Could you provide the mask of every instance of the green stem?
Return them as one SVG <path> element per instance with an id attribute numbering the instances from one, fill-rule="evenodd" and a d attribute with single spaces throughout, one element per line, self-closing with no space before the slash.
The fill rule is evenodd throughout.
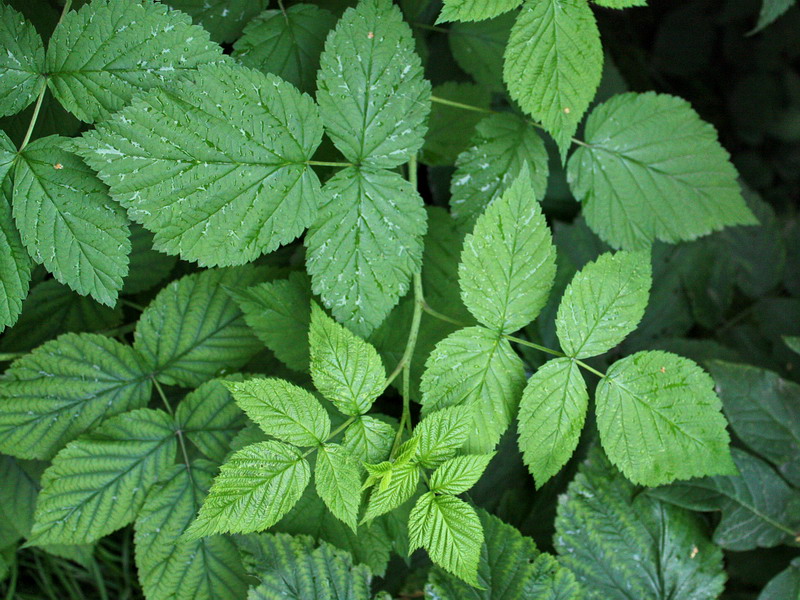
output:
<path id="1" fill-rule="evenodd" d="M 26 355 L 23 351 L 18 353 L 0 353 L 0 362 L 12 361 Z"/>
<path id="2" fill-rule="evenodd" d="M 22 152 L 29 142 L 36 124 L 46 91 L 47 87 L 47 77 L 43 76 L 40 84 L 40 88 L 32 116 L 27 130 L 19 149 L 19 152 Z"/>
<path id="3" fill-rule="evenodd" d="M 322 443 L 325 443 L 333 439 L 340 433 L 343 431 L 356 420 L 356 417 L 351 417 L 340 425 L 332 431 Z M 304 458 L 311 454 L 319 448 L 317 447 L 310 448 L 302 455 Z"/>
<path id="4" fill-rule="evenodd" d="M 123 298 L 120 298 L 119 301 L 122 305 L 130 307 L 140 312 L 144 312 L 145 308 L 144 306 L 138 304 Z"/>
<path id="5" fill-rule="evenodd" d="M 160 384 L 155 377 L 151 377 L 154 385 L 158 393 L 168 412 L 171 416 L 174 415 L 173 410 L 168 400 L 164 391 Z"/>
<path id="6" fill-rule="evenodd" d="M 306 161 L 306 164 L 311 166 L 334 167 L 338 167 L 343 168 L 355 166 L 352 163 L 340 162 L 314 161 Z"/>
<path id="7" fill-rule="evenodd" d="M 420 29 L 436 32 L 444 33 L 448 34 L 451 33 L 450 29 L 445 28 L 418 22 L 414 22 L 413 26 Z"/>
<path id="8" fill-rule="evenodd" d="M 179 442 L 184 460 L 187 470 L 191 471 L 191 467 L 189 458 L 182 431 L 180 428 L 176 428 L 175 432 Z M 174 412 L 160 384 L 155 377 L 151 378 L 159 395 L 169 414 L 174 418 Z"/>

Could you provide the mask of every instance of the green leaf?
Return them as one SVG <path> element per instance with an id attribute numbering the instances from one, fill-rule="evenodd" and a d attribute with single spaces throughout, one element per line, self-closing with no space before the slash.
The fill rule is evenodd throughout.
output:
<path id="1" fill-rule="evenodd" d="M 319 201 L 319 181 L 307 162 L 321 141 L 322 128 L 314 101 L 279 78 L 239 66 L 215 65 L 199 69 L 191 81 L 151 91 L 134 99 L 133 103 L 78 139 L 74 146 L 111 189 L 113 196 L 128 210 L 129 216 L 155 234 L 154 249 L 206 266 L 242 265 L 295 239 L 314 219 Z"/>
<path id="2" fill-rule="evenodd" d="M 581 146 L 571 157 L 568 164 L 568 179 L 572 192 L 583 204 L 583 212 L 590 227 L 604 240 L 616 248 L 643 248 L 656 239 L 672 243 L 696 238 L 732 225 L 752 225 L 758 223 L 743 200 L 735 169 L 729 161 L 729 155 L 719 143 L 714 128 L 702 120 L 686 101 L 677 97 L 649 92 L 644 94 L 629 93 L 616 95 L 593 110 L 587 121 L 585 130 L 586 146 Z"/>
<path id="3" fill-rule="evenodd" d="M 143 362 L 133 349 L 105 336 L 93 334 L 65 334 L 57 339 L 46 343 L 31 353 L 15 361 L 0 382 L 0 450 L 19 457 L 49 459 L 67 443 L 107 418 L 146 405 L 151 395 L 151 380 Z"/>
<path id="4" fill-rule="evenodd" d="M 595 261 L 586 265 L 573 279 L 564 292 L 556 318 L 556 331 L 563 350 L 569 356 L 581 359 L 602 354 L 620 343 L 634 330 L 641 320 L 647 306 L 652 280 L 650 257 L 646 252 L 619 252 L 603 254 Z"/>
<path id="5" fill-rule="evenodd" d="M 487 87 L 493 92 L 504 92 L 505 88 L 502 77 L 504 54 L 512 26 L 516 18 L 516 13 L 509 12 L 495 18 L 476 23 L 467 22 L 463 23 L 456 22 L 450 26 L 448 38 L 449 46 L 456 63 L 462 70 L 470 75 L 480 84 Z"/>
<path id="6" fill-rule="evenodd" d="M 245 26 L 269 4 L 268 0 L 166 0 L 164 3 L 191 16 L 195 22 L 209 32 L 211 39 L 219 43 L 229 43 L 240 37 Z"/>
<path id="7" fill-rule="evenodd" d="M 237 548 L 231 540 L 221 536 L 215 536 L 190 542 L 180 537 L 193 519 L 211 484 L 217 466 L 205 460 L 195 460 L 189 465 L 174 465 L 162 481 L 151 489 L 135 523 L 135 556 L 139 579 L 146 598 L 193 598 L 199 600 L 239 600 L 245 596 L 247 581 Z"/>
<path id="8" fill-rule="evenodd" d="M 309 230 L 305 240 L 307 249 L 306 266 L 312 280 L 313 288 L 337 319 L 363 338 L 383 321 L 392 308 L 407 291 L 412 274 L 420 271 L 426 222 L 422 199 L 412 185 L 396 173 L 368 168 L 349 167 L 341 170 L 327 181 L 323 189 L 323 200 L 317 220 Z M 365 0 L 360 6 L 370 6 L 371 0 Z"/>
<path id="9" fill-rule="evenodd" d="M 260 345 L 243 320 L 242 314 L 230 299 L 223 286 L 245 287 L 256 282 L 260 273 L 251 267 L 231 269 L 214 269 L 188 275 L 172 282 L 159 293 L 142 314 L 136 327 L 134 347 L 150 362 L 158 380 L 166 384 L 195 387 L 212 378 L 225 368 L 240 368 L 260 349 Z"/>
<path id="10" fill-rule="evenodd" d="M 395 428 L 392 424 L 376 418 L 361 415 L 346 429 L 342 444 L 356 457 L 363 462 L 372 463 L 378 463 L 388 458 L 395 435 Z"/>
<path id="11" fill-rule="evenodd" d="M 412 497 L 417 489 L 421 472 L 420 468 L 412 462 L 399 462 L 389 467 L 388 473 L 384 474 L 381 483 L 373 488 L 366 511 L 362 519 L 362 523 L 368 522 L 400 506 Z"/>
<path id="12" fill-rule="evenodd" d="M 45 54 L 42 40 L 33 25 L 14 9 L 4 4 L 0 4 L 0 37 L 3 41 L 3 54 L 0 58 L 0 116 L 13 115 L 24 109 L 36 98 L 43 80 L 42 76 L 45 71 Z"/>
<path id="13" fill-rule="evenodd" d="M 726 577 L 722 566 L 722 552 L 707 538 L 705 522 L 691 513 L 641 494 L 610 465 L 601 452 L 594 450 L 559 502 L 554 541 L 562 564 L 574 573 L 583 588 L 585 600 L 629 600 L 633 598 L 653 600 L 711 600 L 717 598 L 722 591 Z"/>
<path id="14" fill-rule="evenodd" d="M 423 163 L 434 166 L 444 166 L 453 165 L 461 152 L 467 150 L 476 127 L 483 118 L 480 111 L 463 109 L 434 102 L 428 122 L 428 129 L 420 159 Z M 435 87 L 432 96 L 488 110 L 491 99 L 489 89 L 471 83 L 450 81 Z"/>
<path id="15" fill-rule="evenodd" d="M 479 587 L 477 574 L 484 534 L 481 523 L 474 509 L 465 502 L 453 496 L 447 495 L 438 496 L 428 492 L 421 496 L 412 510 L 409 519 L 410 551 L 424 546 L 434 563 L 475 587 Z"/>
<path id="16" fill-rule="evenodd" d="M 0 514 L 8 524 L 19 536 L 26 537 L 30 535 L 37 496 L 40 489 L 39 480 L 47 464 L 39 461 L 24 461 L 8 456 L 0 455 L 0 479 L 4 484 L 0 489 Z"/>
<path id="17" fill-rule="evenodd" d="M 218 533 L 247 533 L 266 529 L 280 520 L 299 499 L 310 479 L 310 467 L 298 449 L 277 441 L 265 441 L 245 447 L 232 455 L 222 466 L 196 519 L 185 533 L 183 539 L 192 540 Z"/>
<path id="18" fill-rule="evenodd" d="M 337 444 L 325 444 L 318 450 L 315 468 L 315 482 L 317 491 L 320 497 L 334 515 L 345 523 L 356 533 L 357 527 L 358 514 L 361 501 L 361 480 L 359 463 L 347 449 Z"/>
<path id="19" fill-rule="evenodd" d="M 495 454 L 494 452 L 488 454 L 459 456 L 446 461 L 437 468 L 433 473 L 430 480 L 430 490 L 435 493 L 457 495 L 465 492 L 474 486 L 480 478 Z"/>
<path id="20" fill-rule="evenodd" d="M 140 409 L 119 415 L 109 420 L 96 430 L 83 436 L 67 445 L 55 458 L 42 477 L 42 490 L 38 498 L 33 529 L 30 543 L 37 545 L 52 544 L 83 544 L 92 542 L 132 522 L 142 505 L 149 488 L 164 474 L 175 459 L 176 439 L 171 418 L 165 412 L 148 409 Z"/>
<path id="21" fill-rule="evenodd" d="M 527 165 L 523 165 L 519 176 L 503 195 L 492 203 L 477 221 L 472 234 L 466 236 L 459 269 L 459 278 L 463 302 L 477 320 L 489 328 L 505 334 L 512 333 L 531 322 L 546 304 L 555 277 L 556 267 L 555 262 L 556 254 L 549 228 L 536 197 Z"/>
<path id="22" fill-rule="evenodd" d="M 417 458 L 420 464 L 427 468 L 433 468 L 438 466 L 444 461 L 454 456 L 459 448 L 466 442 L 473 424 L 474 408 L 469 405 L 457 405 L 447 407 L 428 414 L 414 429 L 414 437 L 418 439 Z"/>
<path id="23" fill-rule="evenodd" d="M 386 373 L 380 357 L 373 347 L 334 321 L 319 306 L 313 304 L 309 337 L 311 360 L 311 374 L 316 388 L 342 412 L 347 415 L 356 416 L 367 413 L 375 400 L 384 390 L 386 379 Z"/>
<path id="24" fill-rule="evenodd" d="M 784 343 L 794 352 L 800 355 L 800 336 L 782 336 Z"/>
<path id="25" fill-rule="evenodd" d="M 325 9 L 309 4 L 298 4 L 289 7 L 285 10 L 266 10 L 245 27 L 243 34 L 234 45 L 233 56 L 247 66 L 258 69 L 266 73 L 272 73 L 293 84 L 303 91 L 310 92 L 315 91 L 315 81 L 326 36 L 336 23 L 336 19 L 332 13 Z"/>
<path id="26" fill-rule="evenodd" d="M 6 176 L 13 167 L 16 161 L 17 149 L 14 143 L 5 131 L 0 131 L 0 184 L 4 184 Z M 7 187 L 3 186 L 3 192 L 5 193 Z M 0 5 L 0 11 L 3 11 L 3 5 Z"/>
<path id="27" fill-rule="evenodd" d="M 578 444 L 587 412 L 589 397 L 585 382 L 578 366 L 574 361 L 566 357 L 549 360 L 529 379 L 521 399 L 518 418 L 519 444 L 525 463 L 534 477 L 537 487 L 541 487 L 563 467 L 572 455 Z"/>
<path id="28" fill-rule="evenodd" d="M 317 100 L 326 130 L 336 146 L 349 161 L 374 167 L 392 168 L 408 161 L 423 145 L 426 121 L 430 110 L 430 84 L 424 78 L 420 59 L 415 53 L 411 29 L 403 20 L 401 10 L 389 0 L 362 0 L 355 9 L 348 9 L 326 41 L 320 60 L 321 65 L 317 78 Z"/>
<path id="29" fill-rule="evenodd" d="M 107 188 L 77 156 L 63 149 L 66 138 L 51 136 L 33 141 L 20 153 L 15 172 L 13 199 L 13 213 L 23 243 L 35 261 L 43 265 L 61 282 L 83 295 L 90 295 L 103 304 L 113 306 L 128 270 L 128 255 L 131 249 L 127 220 L 122 210 L 109 198 Z"/>
<path id="30" fill-rule="evenodd" d="M 463 404 L 472 408 L 473 422 L 465 448 L 470 453 L 484 453 L 492 450 L 514 418 L 525 381 L 524 368 L 521 360 L 507 341 L 498 334 L 480 327 L 470 327 L 455 332 L 439 343 L 428 359 L 421 383 L 423 414 L 428 414 L 448 406 Z"/>
<path id="31" fill-rule="evenodd" d="M 762 591 L 757 600 L 782 600 L 788 598 L 793 598 L 800 597 L 800 561 L 794 559 L 790 566 L 769 581 Z"/>
<path id="32" fill-rule="evenodd" d="M 500 197 L 519 176 L 526 162 L 530 171 L 534 196 L 539 199 L 544 197 L 549 169 L 547 154 L 543 141 L 535 129 L 520 118 L 511 114 L 497 114 L 485 118 L 477 126 L 471 147 L 460 155 L 456 162 L 456 170 L 452 179 L 450 204 L 453 214 L 460 223 L 470 225 L 495 199 Z"/>
<path id="33" fill-rule="evenodd" d="M 753 34 L 762 30 L 771 24 L 792 7 L 796 3 L 792 0 L 762 0 L 757 23 L 754 29 L 748 33 Z"/>
<path id="34" fill-rule="evenodd" d="M 49 43 L 45 66 L 51 91 L 66 109 L 82 120 L 90 123 L 103 120 L 127 104 L 137 93 L 162 85 L 167 81 L 195 70 L 201 65 L 226 61 L 221 48 L 211 42 L 205 29 L 192 25 L 187 15 L 150 0 L 92 0 L 77 11 L 67 12 L 56 28 Z"/>
<path id="35" fill-rule="evenodd" d="M 505 53 L 504 79 L 512 98 L 553 136 L 564 159 L 577 127 L 595 94 L 601 79 L 603 64 L 603 53 L 596 21 L 587 0 L 527 0 L 512 29 Z"/>
<path id="36" fill-rule="evenodd" d="M 633 482 L 649 486 L 661 485 L 675 480 L 708 475 L 736 473 L 730 454 L 726 422 L 721 412 L 722 404 L 714 391 L 714 383 L 711 377 L 690 360 L 662 351 L 647 351 L 634 354 L 614 363 L 596 388 L 597 424 L 603 446 L 610 460 Z"/>
<path id="37" fill-rule="evenodd" d="M 135 294 L 152 289 L 168 277 L 177 261 L 175 257 L 166 255 L 153 249 L 153 234 L 134 222 L 130 227 L 132 247 L 128 274 L 125 278 L 122 293 L 126 295 Z"/>
<path id="38" fill-rule="evenodd" d="M 593 0 L 595 4 L 608 8 L 617 9 L 622 9 L 631 7 L 646 6 L 647 4 L 647 0 Z"/>
<path id="39" fill-rule="evenodd" d="M 10 179 L 4 181 L 0 176 L 0 333 L 6 327 L 14 325 L 17 321 L 23 308 L 23 302 L 28 294 L 31 276 L 32 262 L 21 240 L 20 235 L 14 223 L 11 205 L 11 186 Z M 12 147 L 6 135 L 0 131 L 0 154 L 4 154 L 4 146 Z M 0 175 L 3 168 L 0 164 Z"/>
<path id="40" fill-rule="evenodd" d="M 578 583 L 575 576 L 569 569 L 565 568 L 552 556 L 548 554 L 542 554 L 537 558 L 530 571 L 530 576 L 525 587 L 524 597 L 540 600 L 583 600 L 584 596 L 581 587 Z"/>
<path id="41" fill-rule="evenodd" d="M 491 2 L 487 2 L 484 0 L 444 0 L 444 5 L 440 14 L 436 22 L 441 23 L 451 21 L 481 21 L 492 18 L 516 8 L 522 3 L 522 0 L 495 0 Z"/>

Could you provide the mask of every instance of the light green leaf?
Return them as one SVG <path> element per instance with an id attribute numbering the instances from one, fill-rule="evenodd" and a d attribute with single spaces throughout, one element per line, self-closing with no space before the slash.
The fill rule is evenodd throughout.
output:
<path id="1" fill-rule="evenodd" d="M 460 68 L 473 77 L 475 81 L 494 92 L 504 92 L 505 89 L 502 76 L 503 70 L 504 53 L 517 13 L 509 12 L 495 18 L 477 23 L 453 23 L 449 29 L 448 41 L 453 57 Z"/>
<path id="2" fill-rule="evenodd" d="M 247 533 L 266 529 L 280 520 L 299 499 L 310 479 L 310 467 L 299 450 L 278 441 L 268 441 L 250 445 L 235 453 L 223 464 L 197 517 L 184 535 L 184 539 L 197 539 L 217 533 Z"/>
<path id="3" fill-rule="evenodd" d="M 305 240 L 307 248 L 306 267 L 312 279 L 313 288 L 338 320 L 363 338 L 379 325 L 409 287 L 410 276 L 420 270 L 423 248 L 422 240 L 426 230 L 426 216 L 422 199 L 412 185 L 396 173 L 383 170 L 350 167 L 341 170 L 326 182 L 323 192 L 324 199 L 316 222 L 309 230 Z M 366 0 L 361 6 L 368 6 L 373 0 Z"/>
<path id="4" fill-rule="evenodd" d="M 434 563 L 475 587 L 479 587 L 477 574 L 484 534 L 481 523 L 474 509 L 465 502 L 450 495 L 437 496 L 429 491 L 421 496 L 412 510 L 409 519 L 410 551 L 424 546 Z"/>
<path id="5" fill-rule="evenodd" d="M 460 223 L 471 225 L 477 217 L 517 179 L 526 163 L 530 171 L 534 195 L 538 200 L 544 197 L 549 169 L 547 154 L 543 141 L 535 129 L 520 118 L 511 114 L 499 114 L 487 117 L 478 124 L 471 148 L 459 155 L 456 164 L 457 168 L 452 178 L 450 203 L 453 214 Z"/>
<path id="6" fill-rule="evenodd" d="M 439 343 L 428 359 L 421 383 L 423 414 L 429 414 L 447 406 L 463 404 L 472 408 L 473 422 L 465 448 L 470 453 L 484 453 L 492 450 L 514 418 L 525 381 L 524 368 L 521 360 L 507 341 L 498 334 L 480 327 L 470 327 L 455 332 Z"/>
<path id="7" fill-rule="evenodd" d="M 326 9 L 304 3 L 290 6 L 284 10 L 266 10 L 246 26 L 243 34 L 234 45 L 233 56 L 247 66 L 276 75 L 309 93 L 315 91 L 315 81 L 326 36 L 336 22 L 334 15 Z"/>
<path id="8" fill-rule="evenodd" d="M 363 462 L 372 463 L 378 463 L 388 458 L 395 435 L 395 428 L 391 423 L 369 416 L 361 415 L 346 429 L 342 445 L 346 448 L 356 457 Z"/>
<path id="9" fill-rule="evenodd" d="M 362 519 L 362 523 L 368 522 L 400 506 L 412 497 L 417 489 L 421 472 L 420 468 L 415 463 L 398 461 L 397 464 L 390 466 L 388 472 L 384 474 L 381 483 L 372 489 L 366 511 Z"/>
<path id="10" fill-rule="evenodd" d="M 463 404 L 440 409 L 427 415 L 414 429 L 414 437 L 418 439 L 417 454 L 417 459 L 422 466 L 429 468 L 434 468 L 455 455 L 457 450 L 465 443 L 470 433 L 473 422 L 474 407 L 468 404 Z"/>
<path id="11" fill-rule="evenodd" d="M 729 163 L 729 155 L 719 143 L 714 128 L 702 120 L 686 101 L 677 97 L 649 92 L 644 94 L 629 93 L 616 95 L 593 110 L 586 123 L 585 135 L 587 146 L 581 146 L 571 157 L 568 164 L 568 179 L 572 192 L 583 204 L 583 212 L 590 227 L 608 243 L 617 248 L 643 248 L 657 239 L 672 243 L 696 238 L 732 225 L 750 225 L 758 223 L 742 198 L 735 168 Z"/>
<path id="12" fill-rule="evenodd" d="M 523 165 L 519 176 L 503 195 L 492 203 L 477 221 L 472 234 L 466 236 L 459 266 L 459 279 L 463 302 L 477 320 L 489 328 L 504 334 L 510 334 L 531 322 L 546 304 L 555 276 L 556 268 L 555 261 L 556 253 L 551 234 L 534 192 L 533 185 L 527 165 Z"/>
<path id="13" fill-rule="evenodd" d="M 649 253 L 641 252 L 604 253 L 595 261 L 586 265 L 573 279 L 566 289 L 560 303 L 556 319 L 556 331 L 563 350 L 569 356 L 581 359 L 601 354 L 619 344 L 634 330 L 641 320 L 647 306 L 652 279 Z"/>
<path id="14" fill-rule="evenodd" d="M 226 382 L 226 386 L 231 392 L 236 402 L 245 412 L 265 433 L 288 443 L 302 447 L 319 445 L 326 440 L 330 432 L 330 419 L 319 401 L 310 393 L 302 388 L 281 379 L 272 378 L 268 379 L 252 379 L 240 383 L 234 382 Z"/>
<path id="15" fill-rule="evenodd" d="M 336 146 L 349 161 L 374 167 L 392 168 L 408 161 L 422 146 L 430 104 L 430 85 L 424 77 L 420 59 L 415 53 L 411 28 L 404 22 L 400 9 L 389 0 L 362 0 L 355 9 L 348 9 L 327 39 L 320 61 L 321 66 L 317 78 L 317 99 L 326 130 Z"/>
<path id="16" fill-rule="evenodd" d="M 240 36 L 246 24 L 267 7 L 269 0 L 166 0 L 164 3 L 191 16 L 195 22 L 209 32 L 211 39 L 219 43 L 232 42 Z"/>
<path id="17" fill-rule="evenodd" d="M 386 379 L 386 373 L 380 357 L 373 347 L 334 321 L 319 306 L 313 304 L 309 337 L 311 360 L 311 373 L 316 388 L 342 412 L 347 415 L 356 416 L 367 413 L 375 400 L 384 390 Z"/>
<path id="18" fill-rule="evenodd" d="M 240 368 L 261 346 L 243 320 L 242 314 L 229 297 L 224 287 L 245 287 L 258 281 L 259 272 L 250 266 L 232 269 L 214 269 L 192 274 L 173 281 L 159 293 L 142 314 L 136 328 L 134 346 L 150 363 L 159 381 L 171 385 L 195 387 L 212 378 L 225 368 Z"/>
<path id="19" fill-rule="evenodd" d="M 211 484 L 217 466 L 205 460 L 194 460 L 188 468 L 185 464 L 174 465 L 162 481 L 151 489 L 135 523 L 135 556 L 138 575 L 146 597 L 151 599 L 198 600 L 240 600 L 246 593 L 247 581 L 237 548 L 232 541 L 222 536 L 215 536 L 189 542 L 181 537 L 186 528 L 192 521 Z"/>
<path id="20" fill-rule="evenodd" d="M 45 71 L 45 54 L 42 40 L 33 25 L 14 9 L 4 4 L 0 4 L 0 37 L 3 41 L 3 52 L 0 58 L 0 116 L 13 115 L 24 109 L 36 98 L 43 81 L 42 76 Z"/>
<path id="21" fill-rule="evenodd" d="M 578 444 L 587 412 L 589 397 L 585 382 L 577 364 L 567 357 L 549 360 L 529 379 L 521 399 L 518 418 L 519 444 L 525 463 L 534 477 L 537 487 L 541 486 L 560 470 L 570 458 Z"/>
<path id="22" fill-rule="evenodd" d="M 504 78 L 511 97 L 552 135 L 560 148 L 563 160 L 571 142 L 571 138 L 595 94 L 602 76 L 603 54 L 599 33 L 595 19 L 587 0 L 527 0 L 512 30 L 505 53 Z"/>
<path id="23" fill-rule="evenodd" d="M 4 181 L 0 176 L 0 333 L 6 327 L 14 325 L 22 312 L 23 302 L 28 294 L 32 267 L 32 262 L 21 240 L 13 219 L 11 206 L 12 190 L 10 178 Z M 0 131 L 0 162 L 11 155 L 12 146 L 6 135 Z M 1 172 L 4 166 L 0 164 L 0 175 L 6 175 Z M 6 146 L 9 151 L 8 155 L 4 154 Z M 11 162 L 6 164 L 10 168 Z"/>
<path id="24" fill-rule="evenodd" d="M 167 278 L 177 262 L 176 257 L 166 255 L 153 249 L 153 234 L 137 224 L 133 223 L 130 226 L 132 248 L 130 256 L 129 271 L 124 281 L 122 293 L 126 295 L 135 294 L 152 289 Z"/>
<path id="25" fill-rule="evenodd" d="M 105 336 L 93 334 L 66 334 L 45 344 L 14 362 L 0 382 L 0 450 L 19 457 L 49 459 L 67 443 L 107 418 L 146 405 L 150 398 L 152 388 L 149 373 L 138 354 L 131 348 Z"/>
<path id="26" fill-rule="evenodd" d="M 622 9 L 632 7 L 647 6 L 647 0 L 592 0 L 596 4 L 607 8 Z"/>
<path id="27" fill-rule="evenodd" d="M 722 404 L 714 391 L 714 383 L 711 377 L 690 360 L 662 351 L 647 351 L 634 354 L 614 363 L 599 383 L 596 390 L 597 424 L 603 446 L 610 460 L 633 482 L 649 486 L 661 485 L 675 480 L 708 475 L 734 474 L 736 470 L 730 455 L 729 438 L 721 411 Z"/>
<path id="28" fill-rule="evenodd" d="M 492 18 L 516 8 L 522 3 L 522 0 L 495 0 L 488 2 L 485 0 L 444 0 L 442 11 L 437 19 L 437 23 L 441 23 L 451 21 L 481 21 Z"/>
<path id="29" fill-rule="evenodd" d="M 483 116 L 480 111 L 463 109 L 439 103 L 433 103 L 424 146 L 421 152 L 420 161 L 426 164 L 436 166 L 448 166 L 454 164 L 459 154 L 468 148 L 476 126 L 481 121 Z M 483 109 L 488 109 L 491 101 L 490 91 L 485 87 L 470 83 L 450 81 L 433 88 L 433 96 Z"/>
<path id="30" fill-rule="evenodd" d="M 74 146 L 111 189 L 113 196 L 127 209 L 130 217 L 155 233 L 154 249 L 208 266 L 244 264 L 295 239 L 314 219 L 319 201 L 319 181 L 307 162 L 321 141 L 322 127 L 314 101 L 279 78 L 239 66 L 215 65 L 198 70 L 191 81 L 152 90 L 77 140 Z"/>
<path id="31" fill-rule="evenodd" d="M 127 220 L 122 210 L 109 197 L 107 188 L 77 156 L 63 149 L 66 138 L 51 136 L 33 141 L 20 153 L 15 173 L 13 197 L 13 213 L 23 243 L 35 261 L 43 265 L 61 282 L 83 295 L 90 295 L 103 304 L 113 306 L 128 270 L 128 255 L 131 249 Z"/>
<path id="32" fill-rule="evenodd" d="M 140 409 L 119 415 L 109 420 L 96 430 L 84 435 L 61 450 L 42 476 L 42 490 L 38 498 L 33 529 L 30 543 L 37 545 L 54 544 L 84 544 L 92 542 L 132 522 L 142 505 L 149 488 L 165 473 L 174 460 L 177 442 L 171 418 L 165 412 L 148 409 Z"/>
<path id="33" fill-rule="evenodd" d="M 197 69 L 199 65 L 226 61 L 219 46 L 210 42 L 208 34 L 204 29 L 192 25 L 187 15 L 150 0 L 92 0 L 77 11 L 69 11 L 57 26 L 49 42 L 45 64 L 50 89 L 62 105 L 80 119 L 87 122 L 104 120 L 127 104 L 139 92 L 162 86 L 165 82 Z"/>
<path id="34" fill-rule="evenodd" d="M 459 456 L 448 460 L 441 464 L 433 473 L 430 480 L 430 490 L 435 493 L 457 495 L 465 492 L 475 485 L 480 478 L 495 454 L 494 452 L 488 454 Z"/>
<path id="35" fill-rule="evenodd" d="M 315 482 L 317 491 L 320 497 L 334 515 L 345 523 L 356 533 L 357 527 L 358 514 L 361 501 L 361 480 L 359 463 L 347 449 L 337 444 L 325 444 L 318 450 L 315 468 Z"/>

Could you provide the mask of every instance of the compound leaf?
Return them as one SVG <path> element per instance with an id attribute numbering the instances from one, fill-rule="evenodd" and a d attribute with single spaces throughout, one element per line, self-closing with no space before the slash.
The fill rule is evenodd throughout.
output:
<path id="1" fill-rule="evenodd" d="M 357 529 L 358 512 L 361 502 L 361 480 L 359 463 L 347 449 L 337 444 L 326 444 L 321 446 L 317 454 L 315 469 L 315 484 L 319 496 L 334 515 L 345 523 L 356 533 Z"/>
<path id="2" fill-rule="evenodd" d="M 487 2 L 484 0 L 444 0 L 444 5 L 436 23 L 452 21 L 480 21 L 492 18 L 516 8 L 522 3 L 522 0 L 496 0 L 492 2 Z"/>

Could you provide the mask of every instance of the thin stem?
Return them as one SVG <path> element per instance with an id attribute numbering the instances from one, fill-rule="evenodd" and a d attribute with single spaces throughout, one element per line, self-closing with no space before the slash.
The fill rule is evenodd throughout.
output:
<path id="1" fill-rule="evenodd" d="M 538 344 L 513 336 L 504 334 L 503 337 L 518 344 L 533 348 L 548 354 L 559 357 L 565 357 L 566 355 L 560 352 Z"/>
<path id="2" fill-rule="evenodd" d="M 422 307 L 424 312 L 439 320 L 450 323 L 459 327 L 467 327 L 468 325 L 441 313 L 437 311 L 428 305 L 427 302 L 424 302 Z"/>
<path id="3" fill-rule="evenodd" d="M 418 22 L 414 22 L 413 26 L 420 29 L 436 32 L 444 33 L 448 34 L 451 33 L 450 29 L 427 24 Z"/>
<path id="4" fill-rule="evenodd" d="M 346 429 L 351 424 L 356 420 L 356 417 L 351 417 L 345 421 L 331 432 L 323 442 L 324 443 L 329 441 L 333 439 L 340 433 Z M 304 458 L 311 454 L 319 448 L 317 447 L 310 448 L 302 455 Z"/>
<path id="5" fill-rule="evenodd" d="M 151 377 L 151 378 L 156 389 L 168 412 L 171 416 L 174 414 L 171 406 L 162 387 L 155 377 Z"/>
<path id="6" fill-rule="evenodd" d="M 122 305 L 127 306 L 139 311 L 139 312 L 143 312 L 145 309 L 145 307 L 139 304 L 133 302 L 129 300 L 120 297 L 119 301 Z"/>
<path id="7" fill-rule="evenodd" d="M 306 161 L 306 164 L 312 166 L 335 167 L 339 167 L 343 168 L 350 167 L 354 166 L 353 163 L 341 162 L 314 161 L 313 161 Z"/>
<path id="8" fill-rule="evenodd" d="M 43 76 L 40 84 L 40 88 L 35 106 L 28 128 L 18 151 L 22 152 L 29 142 L 36 124 L 47 88 L 47 77 Z"/>

